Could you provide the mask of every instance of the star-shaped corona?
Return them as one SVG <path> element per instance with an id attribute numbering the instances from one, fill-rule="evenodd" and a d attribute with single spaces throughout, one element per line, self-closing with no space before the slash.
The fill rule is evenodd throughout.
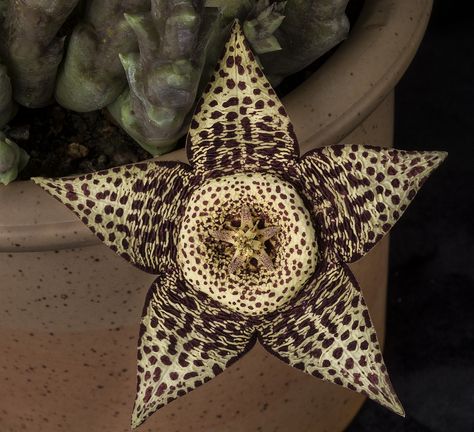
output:
<path id="1" fill-rule="evenodd" d="M 209 232 L 216 240 L 225 242 L 231 244 L 234 250 L 231 261 L 228 268 L 229 273 L 233 274 L 242 267 L 258 264 L 268 271 L 274 270 L 272 259 L 267 251 L 266 243 L 277 234 L 278 228 L 274 226 L 259 228 L 259 221 L 254 221 L 249 207 L 244 204 L 241 209 L 240 214 L 240 223 L 237 228 L 232 224 L 227 228 L 219 229 Z"/>
<path id="2" fill-rule="evenodd" d="M 317 149 L 300 157 L 296 137 L 286 111 L 260 69 L 237 22 L 233 27 L 224 55 L 196 108 L 187 137 L 187 151 L 190 164 L 154 160 L 90 174 L 61 179 L 35 178 L 36 183 L 70 208 L 102 242 L 135 266 L 156 276 L 145 301 L 138 342 L 137 391 L 131 426 L 136 428 L 158 409 L 199 386 L 223 371 L 258 342 L 281 360 L 314 376 L 364 394 L 397 413 L 404 413 L 390 383 L 370 316 L 358 284 L 347 265 L 365 255 L 395 224 L 431 172 L 443 161 L 445 154 L 440 152 L 405 151 L 364 146 L 336 146 Z"/>

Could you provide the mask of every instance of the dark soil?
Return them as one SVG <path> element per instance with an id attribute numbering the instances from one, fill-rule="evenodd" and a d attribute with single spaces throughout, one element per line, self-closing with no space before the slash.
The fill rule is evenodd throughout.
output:
<path id="1" fill-rule="evenodd" d="M 21 108 L 4 132 L 30 155 L 30 160 L 27 166 L 20 175 L 20 179 L 27 179 L 33 176 L 49 176 L 54 177 L 95 171 L 142 160 L 151 156 L 144 150 L 119 127 L 112 123 L 108 116 L 106 111 L 97 111 L 89 113 L 76 113 L 65 109 L 56 104 L 48 107 L 32 110 Z"/>

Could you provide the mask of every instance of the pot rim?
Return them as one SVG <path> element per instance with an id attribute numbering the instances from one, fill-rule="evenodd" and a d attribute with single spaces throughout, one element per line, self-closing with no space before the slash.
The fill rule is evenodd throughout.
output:
<path id="1" fill-rule="evenodd" d="M 313 148 L 338 143 L 368 117 L 393 89 L 407 68 L 415 54 L 425 32 L 431 11 L 433 0 L 414 1 L 410 0 L 365 0 L 360 16 L 351 31 L 350 36 L 322 66 L 307 80 L 282 99 L 293 122 L 300 144 L 301 155 Z M 0 252 L 25 252 L 83 247 L 100 244 L 99 240 L 66 208 L 30 181 L 18 181 L 5 187 L 0 185 Z M 184 148 L 156 158 L 160 160 L 176 160 L 187 161 Z"/>

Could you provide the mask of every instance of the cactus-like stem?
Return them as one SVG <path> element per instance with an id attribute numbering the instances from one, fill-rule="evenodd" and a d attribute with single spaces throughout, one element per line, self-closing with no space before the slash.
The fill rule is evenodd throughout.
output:
<path id="1" fill-rule="evenodd" d="M 222 15 L 223 19 L 227 21 L 232 20 L 236 18 L 243 20 L 253 8 L 256 0 L 205 0 L 205 8 L 219 8 Z"/>
<path id="2" fill-rule="evenodd" d="M 258 54 L 280 50 L 281 46 L 274 34 L 285 18 L 285 13 L 286 1 L 259 0 L 255 1 L 245 0 L 206 0 L 206 7 L 217 7 L 220 11 L 222 21 L 227 24 L 236 18 L 243 22 L 243 30 L 252 47 L 253 51 Z"/>
<path id="3" fill-rule="evenodd" d="M 119 96 L 126 86 L 126 77 L 119 58 L 119 54 L 126 54 L 137 50 L 137 43 L 132 30 L 126 20 L 124 14 L 135 14 L 143 12 L 149 7 L 149 0 L 88 0 L 84 17 L 75 27 L 69 41 L 64 63 L 59 72 L 55 96 L 57 101 L 63 106 L 74 111 L 83 112 L 97 110 L 111 103 Z"/>
<path id="4" fill-rule="evenodd" d="M 58 31 L 79 0 L 11 0 L 8 5 L 2 29 L 3 37 L 3 51 L 12 81 L 15 100 L 25 106 L 33 108 L 44 106 L 51 103 L 58 66 L 62 58 L 64 38 L 57 37 Z"/>
<path id="5" fill-rule="evenodd" d="M 145 14 L 125 15 L 137 38 L 140 52 L 120 56 L 127 76 L 129 88 L 108 108 L 114 117 L 130 135 L 152 154 L 161 154 L 171 149 L 177 140 L 187 130 L 187 121 L 198 91 L 207 80 L 220 54 L 229 25 L 237 14 L 241 17 L 251 16 L 248 26 L 251 43 L 255 43 L 256 51 L 267 52 L 281 47 L 272 35 L 283 19 L 284 2 L 270 4 L 268 0 L 259 0 L 254 7 L 248 1 L 223 2 L 219 11 L 215 8 L 208 7 L 204 8 L 202 2 L 187 0 L 152 0 L 150 13 Z"/>
<path id="6" fill-rule="evenodd" d="M 172 149 L 179 137 L 185 133 L 197 95 L 206 83 L 223 47 L 228 28 L 236 17 L 242 22 L 245 34 L 272 84 L 276 85 L 286 76 L 302 69 L 347 36 L 348 20 L 344 13 L 348 0 L 117 0 L 0 0 L 0 54 L 8 70 L 0 66 L 0 127 L 7 122 L 15 110 L 14 100 L 28 107 L 41 107 L 51 102 L 53 93 L 60 104 L 69 109 L 81 112 L 93 111 L 106 106 L 123 129 L 152 154 L 160 154 Z M 58 66 L 62 59 L 64 38 L 59 36 L 72 22 L 62 26 L 75 8 L 83 12 L 69 39 L 65 60 L 58 74 Z"/>
<path id="7" fill-rule="evenodd" d="M 10 79 L 7 73 L 7 69 L 4 65 L 0 64 L 0 128 L 2 127 L 12 118 L 16 111 L 16 106 L 12 98 L 12 89 Z"/>
<path id="8" fill-rule="evenodd" d="M 252 19 L 247 19 L 243 24 L 243 29 L 245 34 L 252 46 L 255 53 L 260 55 L 266 53 L 280 50 L 281 46 L 274 35 L 275 31 L 279 28 L 285 18 L 284 14 L 286 2 L 276 2 L 270 4 L 270 0 L 261 0 L 256 3 L 253 14 L 255 17 Z"/>
<path id="9" fill-rule="evenodd" d="M 25 167 L 28 162 L 29 158 L 28 154 L 14 142 L 7 138 L 4 134 L 0 132 L 0 183 L 6 185 L 15 180 L 19 172 Z"/>
<path id="10" fill-rule="evenodd" d="M 161 154 L 171 149 L 177 139 L 186 128 L 184 121 L 194 103 L 202 71 L 209 34 L 213 28 L 212 22 L 207 22 L 202 1 L 180 0 L 152 0 L 150 13 L 135 15 L 125 15 L 137 38 L 140 52 L 120 56 L 126 73 L 130 89 L 123 93 L 117 101 L 109 107 L 111 113 L 127 132 L 152 154 Z"/>
<path id="11" fill-rule="evenodd" d="M 3 22 L 6 15 L 6 12 L 8 8 L 8 0 L 0 0 L 0 24 Z"/>
<path id="12" fill-rule="evenodd" d="M 244 0 L 207 0 L 205 11 L 211 10 L 210 6 L 218 6 L 221 13 L 213 20 L 212 30 L 202 31 L 211 25 L 198 25 L 199 19 L 204 20 L 206 15 L 202 10 L 202 4 L 188 0 L 152 0 L 149 14 L 128 15 L 127 19 L 138 40 L 140 54 L 130 53 L 121 57 L 130 88 L 108 107 L 112 114 L 125 130 L 147 150 L 154 154 L 160 154 L 170 150 L 178 138 L 184 133 L 191 108 L 198 90 L 207 79 L 222 47 L 221 41 L 227 25 L 236 17 L 243 21 L 244 32 L 274 85 L 278 84 L 282 78 L 303 68 L 342 40 L 348 32 L 348 22 L 344 12 L 348 0 L 321 0 L 317 2 L 306 0 L 291 0 L 284 2 L 265 0 L 252 1 Z"/>
<path id="13" fill-rule="evenodd" d="M 261 55 L 260 59 L 272 84 L 277 85 L 283 78 L 304 68 L 347 37 L 349 26 L 349 22 L 345 14 L 345 10 L 348 0 L 287 0 L 285 11 L 285 19 L 275 32 L 275 36 L 280 43 L 282 48 L 280 51 L 270 52 Z"/>

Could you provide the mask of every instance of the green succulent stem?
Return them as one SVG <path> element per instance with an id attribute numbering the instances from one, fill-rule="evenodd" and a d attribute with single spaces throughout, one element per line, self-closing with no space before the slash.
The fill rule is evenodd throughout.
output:
<path id="1" fill-rule="evenodd" d="M 112 115 L 130 135 L 152 154 L 161 154 L 170 150 L 178 138 L 186 128 L 185 119 L 194 104 L 205 58 L 205 47 L 203 43 L 207 38 L 206 29 L 213 26 L 203 25 L 205 18 L 203 2 L 185 0 L 151 0 L 151 10 L 142 14 L 126 14 L 125 18 L 134 32 L 138 42 L 139 52 L 119 56 L 127 77 L 129 87 L 109 108 Z"/>
<path id="2" fill-rule="evenodd" d="M 281 46 L 274 34 L 280 26 L 285 18 L 284 13 L 286 2 L 279 2 L 272 3 L 268 0 L 262 0 L 257 2 L 253 12 L 254 18 L 249 17 L 243 24 L 243 30 L 251 45 L 256 54 L 260 55 L 266 53 L 280 50 Z"/>
<path id="3" fill-rule="evenodd" d="M 152 154 L 161 154 L 171 149 L 177 140 L 187 129 L 190 114 L 198 93 L 207 81 L 223 48 L 225 39 L 236 13 L 244 17 L 251 16 L 248 26 L 251 42 L 257 47 L 256 51 L 267 52 L 280 47 L 277 41 L 273 39 L 272 34 L 281 23 L 284 17 L 281 13 L 285 7 L 283 1 L 271 5 L 268 0 L 259 1 L 255 6 L 252 2 L 227 3 L 220 8 L 204 7 L 203 2 L 184 0 L 152 0 L 150 12 L 139 14 L 126 14 L 125 18 L 134 32 L 138 42 L 139 52 L 120 56 L 130 87 L 108 108 L 112 115 L 130 135 Z"/>
<path id="4" fill-rule="evenodd" d="M 57 37 L 58 31 L 77 4 L 78 0 L 17 0 L 9 2 L 2 27 L 3 43 L 2 49 L 12 81 L 15 100 L 25 106 L 32 108 L 43 107 L 51 102 L 55 84 L 57 69 L 62 57 L 65 37 Z"/>
<path id="5" fill-rule="evenodd" d="M 6 185 L 16 179 L 19 172 L 27 165 L 29 158 L 28 154 L 14 142 L 7 138 L 4 134 L 0 132 L 0 183 Z"/>
<path id="6" fill-rule="evenodd" d="M 88 0 L 86 6 L 84 15 L 71 34 L 64 62 L 59 72 L 55 95 L 57 101 L 63 106 L 74 111 L 83 112 L 93 111 L 102 108 L 111 103 L 119 96 L 126 86 L 126 77 L 119 58 L 120 53 L 124 54 L 135 51 L 137 47 L 137 42 L 124 14 L 132 14 L 144 12 L 149 4 L 149 0 Z"/>
<path id="7" fill-rule="evenodd" d="M 0 128 L 6 125 L 8 121 L 12 118 L 16 111 L 16 105 L 12 98 L 12 88 L 11 84 L 10 79 L 7 73 L 7 69 L 4 65 L 0 64 Z"/>
<path id="8" fill-rule="evenodd" d="M 230 21 L 237 18 L 244 21 L 245 18 L 255 5 L 255 0 L 206 0 L 205 5 L 208 8 L 218 8 L 222 14 L 222 18 L 227 21 Z"/>
<path id="9" fill-rule="evenodd" d="M 152 154 L 162 154 L 172 149 L 179 138 L 186 132 L 197 97 L 205 87 L 219 57 L 232 22 L 236 19 L 241 21 L 244 32 L 269 80 L 275 86 L 285 77 L 302 69 L 346 37 L 348 30 L 348 21 L 344 12 L 348 0 L 106 0 L 0 0 L 0 59 L 5 66 L 0 65 L 0 128 L 15 114 L 15 102 L 33 108 L 48 105 L 54 97 L 63 107 L 80 112 L 88 112 L 107 107 L 119 125 L 144 148 Z M 66 41 L 67 46 L 62 64 L 63 46 Z"/>
<path id="10" fill-rule="evenodd" d="M 285 19 L 275 31 L 274 36 L 281 45 L 281 50 L 264 53 L 259 57 L 267 73 L 267 77 L 274 86 L 279 84 L 283 78 L 304 68 L 346 38 L 349 30 L 349 22 L 345 14 L 345 9 L 349 0 L 286 0 Z"/>

